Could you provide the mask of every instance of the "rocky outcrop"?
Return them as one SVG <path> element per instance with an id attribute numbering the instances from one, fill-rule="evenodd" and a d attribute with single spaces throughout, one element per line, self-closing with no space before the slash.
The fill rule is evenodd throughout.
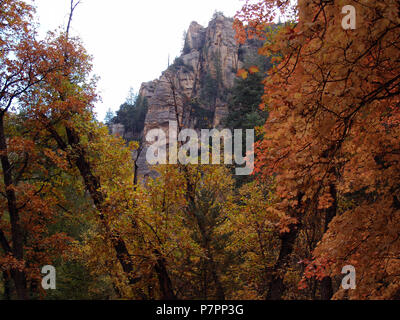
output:
<path id="1" fill-rule="evenodd" d="M 115 124 L 111 124 L 110 127 L 111 134 L 117 136 L 124 137 L 125 133 L 125 128 L 123 124 L 117 123 Z"/>
<path id="2" fill-rule="evenodd" d="M 188 53 L 189 52 L 185 52 L 186 50 L 190 50 L 192 49 L 200 51 L 203 48 L 206 37 L 205 38 L 206 33 L 206 29 L 202 26 L 196 22 L 192 22 L 187 32 L 185 41 L 184 53 Z"/>
<path id="3" fill-rule="evenodd" d="M 150 99 L 154 94 L 154 92 L 158 82 L 157 80 L 153 80 L 155 81 L 145 82 L 147 83 L 142 83 L 139 93 L 139 95 L 148 99 Z"/>
<path id="4" fill-rule="evenodd" d="M 228 110 L 227 102 L 229 89 L 232 88 L 237 71 L 243 64 L 233 28 L 233 20 L 217 13 L 207 27 L 203 27 L 196 22 L 192 22 L 186 34 L 185 44 L 181 56 L 175 59 L 174 63 L 165 70 L 159 79 L 142 84 L 139 94 L 148 100 L 148 111 L 145 122 L 143 137 L 145 137 L 148 131 L 155 128 L 162 128 L 167 134 L 170 120 L 178 120 L 181 126 L 199 129 L 215 127 L 219 127 Z M 147 147 L 145 143 L 137 161 L 140 176 L 147 176 L 150 172 L 145 159 Z"/>

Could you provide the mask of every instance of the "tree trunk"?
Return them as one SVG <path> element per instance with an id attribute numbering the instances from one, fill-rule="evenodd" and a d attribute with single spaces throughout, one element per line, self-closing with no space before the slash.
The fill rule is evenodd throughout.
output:
<path id="1" fill-rule="evenodd" d="M 105 208 L 104 205 L 105 199 L 104 194 L 99 191 L 101 186 L 98 177 L 94 176 L 91 170 L 90 163 L 86 160 L 84 151 L 79 145 L 79 138 L 73 130 L 67 128 L 67 135 L 69 144 L 75 152 L 76 159 L 75 162 L 85 182 L 85 184 L 99 212 L 103 213 Z M 137 283 L 140 279 L 134 277 L 132 273 L 134 269 L 130 255 L 126 245 L 122 237 L 115 231 L 111 234 L 103 214 L 100 217 L 109 233 L 119 261 L 131 284 Z M 168 274 L 164 259 L 161 256 L 157 261 L 155 268 L 159 281 L 163 299 L 171 300 L 175 300 L 176 298 L 172 288 L 172 283 Z"/>
<path id="2" fill-rule="evenodd" d="M 225 300 L 225 295 L 224 290 L 217 271 L 216 263 L 215 263 L 208 237 L 206 233 L 205 228 L 202 222 L 198 216 L 196 215 L 198 224 L 202 238 L 203 244 L 203 248 L 206 252 L 208 263 L 207 263 L 210 267 L 210 269 L 211 275 L 216 287 L 216 295 L 218 300 Z"/>
<path id="3" fill-rule="evenodd" d="M 0 113 L 0 154 L 6 198 L 7 198 L 7 205 L 9 213 L 11 226 L 11 233 L 12 243 L 11 252 L 7 253 L 12 253 L 13 257 L 19 261 L 23 261 L 24 254 L 23 253 L 23 234 L 20 225 L 16 196 L 15 192 L 13 188 L 12 167 L 8 158 L 7 145 L 4 127 L 4 113 Z M 11 272 L 17 293 L 18 299 L 23 300 L 27 300 L 28 298 L 26 278 L 25 272 L 14 268 Z"/>
<path id="4" fill-rule="evenodd" d="M 9 276 L 6 271 L 3 271 L 4 290 L 4 299 L 9 301 L 10 299 L 11 301 L 11 295 L 10 280 Z"/>
<path id="5" fill-rule="evenodd" d="M 321 300 L 329 300 L 332 298 L 333 294 L 332 280 L 331 277 L 325 277 L 320 283 L 321 296 Z"/>
<path id="6" fill-rule="evenodd" d="M 164 300 L 176 300 L 177 298 L 173 290 L 171 281 L 167 271 L 165 259 L 161 256 L 158 250 L 153 251 L 158 257 L 157 262 L 155 266 L 155 269 L 158 276 L 159 284 L 162 295 L 161 299 Z"/>
<path id="7" fill-rule="evenodd" d="M 216 286 L 216 291 L 217 299 L 220 300 L 225 300 L 225 295 L 224 290 L 219 278 L 217 271 L 216 265 L 211 255 L 207 258 L 209 258 L 211 268 L 211 272 L 214 282 Z"/>
<path id="8" fill-rule="evenodd" d="M 86 187 L 96 207 L 100 214 L 100 219 L 114 248 L 119 262 L 128 279 L 130 284 L 134 284 L 142 279 L 133 276 L 134 268 L 131 257 L 125 242 L 119 233 L 116 231 L 111 232 L 109 228 L 104 214 L 106 211 L 105 201 L 106 197 L 101 191 L 101 186 L 99 178 L 94 175 L 89 162 L 86 158 L 85 150 L 80 145 L 80 138 L 73 129 L 66 127 L 66 129 L 68 145 L 50 125 L 46 127 L 59 146 L 62 150 L 67 151 L 67 147 L 70 146 L 72 151 L 68 153 L 68 157 L 73 164 L 74 162 L 78 169 Z M 162 294 L 166 299 L 176 299 L 175 295 L 173 292 L 171 282 L 163 259 L 159 259 L 157 262 L 156 269 L 157 275 L 161 286 Z"/>
<path id="9" fill-rule="evenodd" d="M 278 259 L 273 268 L 273 274 L 271 283 L 270 283 L 266 298 L 268 300 L 281 300 L 285 291 L 284 278 L 282 271 L 287 265 L 290 255 L 293 251 L 294 245 L 297 238 L 298 232 L 298 225 L 290 225 L 290 231 L 281 235 L 280 237 L 281 243 L 281 247 Z"/>
<path id="10" fill-rule="evenodd" d="M 326 233 L 328 229 L 330 223 L 336 215 L 337 213 L 337 190 L 335 185 L 331 183 L 330 188 L 330 193 L 333 200 L 333 202 L 330 208 L 326 209 L 325 218 L 324 234 L 325 233 Z M 329 300 L 332 298 L 333 294 L 332 280 L 331 277 L 326 277 L 320 282 L 321 300 Z"/>
<path id="11" fill-rule="evenodd" d="M 71 146 L 73 154 L 71 158 L 75 159 L 75 163 L 84 181 L 86 187 L 97 209 L 100 213 L 100 218 L 103 224 L 116 252 L 117 258 L 121 265 L 128 279 L 130 284 L 134 284 L 141 280 L 133 276 L 134 267 L 128 250 L 124 240 L 122 238 L 117 231 L 111 232 L 105 218 L 104 213 L 106 211 L 105 202 L 105 197 L 101 191 L 101 186 L 99 178 L 92 173 L 90 164 L 85 157 L 85 152 L 81 147 L 79 143 L 79 137 L 73 130 L 66 128 L 68 140 L 68 144 Z"/>
<path id="12" fill-rule="evenodd" d="M 281 300 L 283 296 L 285 290 L 284 279 L 284 274 L 282 274 L 282 270 L 286 268 L 289 261 L 290 256 L 293 251 L 295 242 L 297 238 L 299 231 L 300 225 L 300 221 L 298 221 L 297 224 L 291 224 L 289 227 L 289 232 L 284 233 L 280 235 L 281 245 L 280 252 L 277 260 L 272 270 L 272 277 L 266 297 L 267 300 Z M 290 216 L 299 219 L 301 207 L 302 203 L 303 193 L 299 192 L 297 195 L 297 199 L 298 205 L 294 208 L 290 209 Z"/>

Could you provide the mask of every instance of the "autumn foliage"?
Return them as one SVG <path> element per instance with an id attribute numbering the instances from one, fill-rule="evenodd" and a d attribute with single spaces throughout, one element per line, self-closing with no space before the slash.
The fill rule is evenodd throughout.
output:
<path id="1" fill-rule="evenodd" d="M 395 1 L 334 1 L 330 2 L 301 1 L 293 8 L 290 1 L 260 1 L 256 4 L 247 1 L 237 23 L 239 39 L 247 35 L 268 38 L 259 54 L 275 57 L 276 64 L 265 81 L 264 102 L 271 114 L 265 126 L 264 139 L 258 145 L 257 172 L 264 178 L 276 176 L 276 196 L 280 199 L 274 206 L 282 216 L 280 225 L 282 246 L 295 247 L 308 215 L 313 215 L 322 217 L 324 235 L 312 254 L 312 264 L 327 266 L 313 275 L 308 273 L 306 277 L 316 276 L 323 279 L 339 275 L 343 266 L 352 265 L 358 270 L 358 288 L 349 292 L 339 289 L 334 297 L 341 298 L 348 294 L 353 298 L 399 298 L 400 287 L 398 255 L 400 251 L 398 221 L 400 212 L 399 191 L 399 73 L 399 4 Z M 277 11 L 271 7 L 279 8 L 283 14 L 290 14 L 291 9 L 297 10 L 294 23 L 286 23 L 270 38 L 264 33 Z M 357 13 L 357 29 L 343 31 L 341 10 L 345 4 L 354 5 Z M 282 294 L 284 288 L 281 281 L 277 286 L 277 297 Z M 282 281 L 284 276 L 278 273 L 275 280 Z M 276 272 L 282 267 L 278 258 Z M 332 293 L 333 288 L 324 288 Z"/>
<path id="2" fill-rule="evenodd" d="M 19 0 L 0 0 L 0 248 L 1 294 L 7 299 L 226 299 L 400 299 L 400 73 L 399 2 L 394 0 L 378 1 L 287 1 L 269 0 L 247 1 L 234 22 L 239 43 L 255 37 L 264 41 L 258 54 L 273 64 L 263 82 L 265 92 L 259 106 L 270 114 L 263 127 L 257 127 L 256 162 L 254 177 L 238 184 L 226 166 L 176 165 L 156 167 L 157 177 L 138 183 L 132 153 L 141 148 L 139 142 L 128 143 L 109 134 L 108 128 L 96 120 L 93 110 L 98 97 L 91 59 L 80 40 L 71 36 L 69 26 L 62 32 L 49 33 L 46 39 L 38 40 L 33 24 L 34 8 Z M 40 286 L 43 265 L 56 265 L 59 279 L 57 292 L 47 292 Z M 357 272 L 357 289 L 343 290 L 341 268 L 353 265 Z M 353 30 L 342 29 L 343 5 L 355 6 L 358 26 Z M 256 65 L 237 71 L 243 88 L 246 79 L 263 74 Z M 287 22 L 275 24 L 278 14 Z M 71 0 L 70 23 L 75 6 Z M 174 86 L 170 95 L 179 94 Z M 244 96 L 235 100 L 243 104 Z"/>

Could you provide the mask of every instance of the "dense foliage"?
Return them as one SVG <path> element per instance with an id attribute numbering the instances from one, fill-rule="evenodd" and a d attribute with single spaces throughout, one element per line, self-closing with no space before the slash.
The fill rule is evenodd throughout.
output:
<path id="1" fill-rule="evenodd" d="M 255 128 L 257 132 L 255 176 L 238 184 L 225 165 L 172 165 L 156 167 L 158 177 L 137 184 L 132 156 L 139 144 L 110 135 L 107 127 L 94 119 L 93 107 L 97 100 L 96 79 L 90 77 L 92 69 L 91 59 L 79 39 L 69 36 L 69 24 L 64 32 L 49 33 L 45 40 L 38 40 L 32 20 L 34 8 L 19 0 L 0 0 L 0 295 L 5 299 L 365 299 L 400 299 L 400 293 L 400 148 L 400 73 L 399 2 L 394 0 L 378 1 L 347 1 L 356 8 L 360 27 L 353 30 L 342 30 L 342 1 L 294 1 L 268 0 L 247 1 L 235 22 L 239 42 L 256 41 L 263 43 L 258 55 L 249 54 L 231 92 L 222 92 L 219 56 L 215 57 L 215 74 L 205 73 L 199 101 L 187 99 L 194 110 L 225 95 L 231 112 L 225 122 L 229 128 Z M 141 96 L 122 105 L 112 122 L 121 123 L 134 135 L 142 132 L 148 104 Z M 44 290 L 41 285 L 41 267 L 52 264 L 57 270 L 57 290 Z M 357 272 L 357 289 L 345 290 L 341 285 L 342 267 L 353 265 Z M 278 8 L 289 22 L 271 28 Z M 197 111 L 206 125 L 210 116 L 204 109 Z M 70 22 L 76 4 L 71 0 Z M 170 72 L 183 61 L 176 60 Z"/>

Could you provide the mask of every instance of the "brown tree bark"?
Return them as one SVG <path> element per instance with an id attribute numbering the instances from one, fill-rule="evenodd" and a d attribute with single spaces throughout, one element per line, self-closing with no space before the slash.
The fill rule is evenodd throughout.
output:
<path id="1" fill-rule="evenodd" d="M 3 271 L 4 290 L 4 299 L 8 301 L 11 300 L 11 293 L 10 282 L 10 278 L 7 272 L 5 271 Z"/>
<path id="2" fill-rule="evenodd" d="M 272 269 L 272 279 L 270 283 L 266 298 L 268 300 L 281 300 L 283 296 L 285 289 L 284 280 L 284 276 L 282 272 L 288 264 L 290 255 L 293 251 L 294 245 L 298 235 L 298 225 L 290 225 L 290 231 L 286 233 L 280 235 L 281 247 L 279 255 L 277 261 Z"/>
<path id="3" fill-rule="evenodd" d="M 330 188 L 330 193 L 333 200 L 331 207 L 326 210 L 325 214 L 325 218 L 324 233 L 326 233 L 328 229 L 330 223 L 336 215 L 337 213 L 337 190 L 335 185 L 331 183 Z M 330 300 L 334 294 L 333 290 L 332 281 L 331 277 L 325 277 L 325 278 L 321 280 L 320 285 L 321 296 L 321 300 Z"/>
<path id="4" fill-rule="evenodd" d="M 84 183 L 97 209 L 100 213 L 100 218 L 113 245 L 119 262 L 128 279 L 130 284 L 136 284 L 140 279 L 133 276 L 134 268 L 129 252 L 124 240 L 122 238 L 116 231 L 111 232 L 106 222 L 104 213 L 107 209 L 105 205 L 105 195 L 100 191 L 101 189 L 100 179 L 93 174 L 90 163 L 86 158 L 85 151 L 80 145 L 80 140 L 78 135 L 73 130 L 66 128 L 68 143 L 71 148 L 73 154 L 68 156 L 72 159 L 75 159 L 75 163 L 84 181 Z"/>
<path id="5" fill-rule="evenodd" d="M 296 240 L 299 232 L 301 221 L 296 224 L 289 225 L 289 232 L 284 233 L 280 235 L 281 246 L 278 258 L 275 264 L 272 269 L 272 279 L 270 283 L 266 297 L 266 300 L 282 300 L 285 289 L 284 280 L 284 276 L 282 272 L 288 264 L 290 256 L 293 251 Z M 297 207 L 292 209 L 290 215 L 298 219 L 301 217 L 300 213 L 303 195 L 300 191 L 297 196 L 298 203 Z"/>
<path id="6" fill-rule="evenodd" d="M 158 256 L 157 262 L 155 266 L 155 269 L 158 276 L 159 284 L 162 295 L 161 299 L 164 300 L 176 300 L 177 298 L 175 294 L 173 289 L 171 280 L 168 273 L 166 266 L 166 262 L 164 258 L 160 254 L 157 249 L 153 252 Z"/>
<path id="7" fill-rule="evenodd" d="M 6 135 L 5 137 L 4 120 L 4 113 L 0 113 L 0 156 L 3 174 L 3 178 L 7 203 L 11 226 L 11 234 L 12 246 L 9 245 L 3 233 L 1 236 L 1 242 L 6 253 L 11 253 L 16 260 L 23 261 L 24 257 L 23 250 L 23 233 L 20 226 L 19 212 L 18 212 L 16 195 L 13 186 L 12 167 L 8 157 Z M 27 300 L 28 296 L 26 278 L 25 272 L 14 268 L 11 272 L 12 277 L 14 281 L 18 299 L 23 300 Z"/>

